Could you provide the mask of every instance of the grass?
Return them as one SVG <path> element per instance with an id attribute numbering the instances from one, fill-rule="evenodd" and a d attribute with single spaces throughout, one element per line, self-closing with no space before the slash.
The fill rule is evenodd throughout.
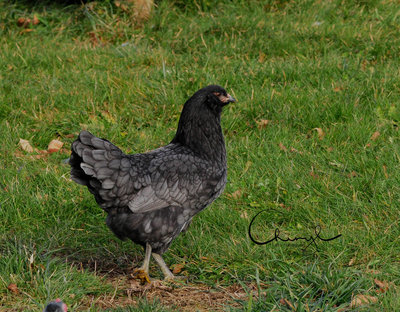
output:
<path id="1" fill-rule="evenodd" d="M 223 196 L 195 218 L 188 232 L 178 237 L 164 258 L 168 264 L 184 263 L 184 272 L 193 285 L 208 285 L 215 288 L 239 285 L 248 293 L 248 298 L 224 309 L 235 311 L 351 311 L 350 302 L 358 295 L 375 297 L 377 302 L 353 308 L 358 311 L 400 311 L 399 291 L 400 277 L 399 209 L 400 205 L 400 146 L 399 142 L 400 98 L 400 9 L 395 1 L 203 1 L 159 1 L 150 20 L 142 26 L 136 24 L 129 14 L 111 1 L 82 4 L 11 2 L 0 3 L 0 126 L 0 169 L 0 311 L 42 310 L 44 302 L 58 297 L 63 298 L 71 310 L 100 311 L 107 308 L 98 301 L 115 299 L 113 311 L 144 311 L 178 309 L 183 307 L 167 307 L 161 302 L 142 301 L 128 308 L 125 303 L 127 285 L 115 286 L 112 278 L 122 279 L 143 257 L 142 248 L 116 239 L 104 224 L 105 216 L 87 190 L 69 180 L 69 168 L 65 163 L 71 142 L 81 129 L 88 129 L 98 136 L 107 138 L 129 153 L 146 151 L 167 143 L 172 139 L 183 102 L 196 90 L 211 83 L 224 85 L 239 101 L 225 109 L 222 120 L 228 152 L 229 181 Z M 312 245 L 303 252 L 304 242 L 287 243 L 277 242 L 262 246 L 253 244 L 246 233 L 251 218 L 262 209 L 268 209 L 254 225 L 254 234 L 259 240 L 267 239 L 276 227 L 291 237 L 312 235 L 315 225 L 321 225 L 323 237 L 343 236 L 330 242 L 318 242 L 318 249 Z M 65 150 L 38 159 L 20 149 L 18 142 L 21 137 L 43 151 L 53 138 L 63 140 Z M 38 16 L 40 23 L 25 29 L 16 25 L 17 18 Z M 388 283 L 388 289 L 379 290 L 374 279 Z M 151 264 L 153 276 L 162 277 L 156 265 Z M 9 284 L 17 284 L 19 294 L 7 290 Z"/>

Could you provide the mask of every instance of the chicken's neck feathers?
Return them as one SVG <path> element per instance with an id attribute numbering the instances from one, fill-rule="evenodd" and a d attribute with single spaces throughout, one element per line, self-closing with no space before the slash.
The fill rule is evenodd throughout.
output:
<path id="1" fill-rule="evenodd" d="M 220 122 L 220 115 L 209 114 L 204 113 L 198 115 L 186 116 L 180 119 L 177 131 L 175 136 L 171 143 L 179 143 L 187 147 L 199 156 L 218 163 L 225 164 L 226 162 L 226 155 L 225 144 Z"/>

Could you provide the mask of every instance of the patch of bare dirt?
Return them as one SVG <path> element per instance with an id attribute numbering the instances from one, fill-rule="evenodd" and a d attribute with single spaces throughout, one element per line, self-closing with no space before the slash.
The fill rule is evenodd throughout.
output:
<path id="1" fill-rule="evenodd" d="M 134 279 L 132 275 L 135 264 L 140 265 L 142 259 L 132 259 L 135 261 L 130 261 L 126 258 L 117 259 L 118 264 L 108 261 L 89 259 L 79 261 L 68 259 L 76 268 L 88 270 L 99 276 L 103 277 L 105 281 L 113 286 L 114 290 L 113 294 L 107 294 L 100 296 L 88 296 L 83 299 L 77 311 L 83 311 L 90 307 L 95 307 L 101 309 L 113 308 L 131 306 L 137 306 L 140 299 L 146 299 L 150 302 L 156 300 L 175 311 L 225 311 L 227 306 L 236 307 L 240 306 L 239 300 L 247 300 L 248 296 L 246 292 L 240 285 L 236 284 L 225 287 L 216 285 L 212 287 L 203 284 L 181 281 L 170 283 L 157 280 L 152 282 L 151 284 L 141 285 L 140 281 Z M 253 297 L 257 296 L 257 290 L 255 285 L 246 285 L 248 289 L 252 292 Z M 150 268 L 150 272 L 154 272 L 155 266 Z"/>
<path id="2" fill-rule="evenodd" d="M 141 299 L 147 299 L 150 303 L 155 299 L 165 306 L 178 311 L 222 311 L 226 310 L 226 306 L 239 307 L 240 305 L 237 300 L 246 300 L 248 296 L 242 287 L 238 285 L 233 285 L 226 287 L 217 286 L 213 287 L 205 285 L 182 282 L 171 283 L 160 281 L 154 281 L 150 284 L 145 285 L 141 285 L 140 282 L 130 277 L 118 277 L 105 277 L 115 288 L 114 295 L 105 295 L 100 297 L 88 296 L 82 303 L 82 308 L 89 306 L 94 306 L 101 309 L 131 306 L 136 306 Z M 256 286 L 249 285 L 252 292 L 256 293 Z"/>

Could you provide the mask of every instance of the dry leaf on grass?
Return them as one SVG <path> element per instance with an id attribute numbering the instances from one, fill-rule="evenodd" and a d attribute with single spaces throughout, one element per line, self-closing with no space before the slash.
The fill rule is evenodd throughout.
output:
<path id="1" fill-rule="evenodd" d="M 173 274 L 179 274 L 182 270 L 184 268 L 185 264 L 176 264 L 174 265 L 173 266 Z"/>
<path id="2" fill-rule="evenodd" d="M 287 150 L 287 148 L 281 143 L 277 144 L 279 145 L 279 147 L 281 150 L 286 152 Z"/>
<path id="3" fill-rule="evenodd" d="M 50 153 L 58 152 L 61 148 L 63 146 L 63 142 L 62 142 L 58 140 L 53 140 L 49 143 L 47 151 Z"/>
<path id="4" fill-rule="evenodd" d="M 23 150 L 30 153 L 33 152 L 33 149 L 28 140 L 22 139 L 20 137 L 19 144 Z"/>
<path id="5" fill-rule="evenodd" d="M 240 217 L 244 219 L 248 219 L 248 215 L 246 211 L 243 211 L 240 216 Z"/>
<path id="6" fill-rule="evenodd" d="M 387 166 L 385 165 L 383 165 L 383 169 L 386 180 L 387 178 L 388 180 L 389 176 L 387 172 Z"/>
<path id="7" fill-rule="evenodd" d="M 285 305 L 289 307 L 294 311 L 296 310 L 292 303 L 285 298 L 281 298 L 280 300 L 280 304 L 283 305 Z"/>
<path id="8" fill-rule="evenodd" d="M 347 177 L 352 178 L 357 176 L 357 173 L 354 171 L 353 171 L 347 175 L 349 176 Z"/>
<path id="9" fill-rule="evenodd" d="M 229 194 L 229 198 L 230 197 L 237 200 L 238 199 L 242 197 L 242 191 L 239 189 L 237 190 L 231 194 Z"/>
<path id="10" fill-rule="evenodd" d="M 375 278 L 374 281 L 375 285 L 379 288 L 377 291 L 379 293 L 383 293 L 387 291 L 389 287 L 389 286 L 388 282 L 384 281 L 381 281 Z"/>
<path id="11" fill-rule="evenodd" d="M 270 122 L 270 120 L 266 120 L 262 119 L 258 121 L 256 119 L 256 122 L 258 129 L 262 129 L 266 127 Z"/>
<path id="12" fill-rule="evenodd" d="M 20 34 L 29 33 L 34 31 L 34 29 L 30 29 L 29 28 L 22 30 L 20 33 Z"/>
<path id="13" fill-rule="evenodd" d="M 19 294 L 20 292 L 16 284 L 12 283 L 10 284 L 9 284 L 7 288 L 13 293 L 15 294 Z"/>
<path id="14" fill-rule="evenodd" d="M 314 130 L 316 130 L 318 134 L 319 139 L 321 140 L 323 139 L 325 135 L 324 131 L 320 128 L 314 128 Z"/>
<path id="15" fill-rule="evenodd" d="M 353 298 L 350 304 L 350 307 L 353 308 L 361 307 L 362 306 L 376 303 L 378 302 L 378 298 L 373 296 L 359 294 L 354 297 Z"/>
<path id="16" fill-rule="evenodd" d="M 311 171 L 310 170 L 309 175 L 315 179 L 319 179 L 321 177 L 317 174 L 313 172 L 315 171 Z"/>
<path id="17" fill-rule="evenodd" d="M 20 17 L 19 19 L 18 17 L 17 24 L 20 27 L 27 27 L 31 22 L 32 21 L 28 18 Z"/>
<path id="18" fill-rule="evenodd" d="M 36 15 L 34 15 L 32 22 L 33 25 L 36 25 L 40 23 L 40 22 Z"/>
<path id="19" fill-rule="evenodd" d="M 299 151 L 293 147 L 291 147 L 290 151 L 294 153 L 297 153 L 301 155 L 304 153 L 300 151 Z"/>
<path id="20" fill-rule="evenodd" d="M 380 132 L 378 131 L 377 131 L 373 133 L 370 139 L 373 141 L 374 141 L 380 136 Z"/>

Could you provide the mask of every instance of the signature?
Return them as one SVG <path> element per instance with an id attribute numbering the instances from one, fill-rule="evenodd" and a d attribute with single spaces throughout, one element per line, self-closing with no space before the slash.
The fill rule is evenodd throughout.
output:
<path id="1" fill-rule="evenodd" d="M 251 241 L 258 245 L 265 245 L 275 241 L 292 242 L 300 240 L 303 240 L 309 243 L 303 248 L 303 251 L 307 249 L 313 243 L 318 251 L 318 247 L 316 241 L 316 240 L 327 241 L 331 241 L 340 237 L 343 234 L 339 234 L 331 238 L 324 238 L 320 236 L 321 230 L 321 226 L 317 225 L 314 230 L 314 234 L 306 237 L 297 236 L 292 238 L 288 237 L 281 237 L 281 234 L 279 228 L 275 228 L 274 235 L 271 239 L 262 242 L 258 241 L 252 236 L 251 232 L 251 228 L 254 222 L 258 216 L 267 210 L 262 210 L 255 215 L 252 219 L 249 225 L 248 229 L 248 233 Z"/>

